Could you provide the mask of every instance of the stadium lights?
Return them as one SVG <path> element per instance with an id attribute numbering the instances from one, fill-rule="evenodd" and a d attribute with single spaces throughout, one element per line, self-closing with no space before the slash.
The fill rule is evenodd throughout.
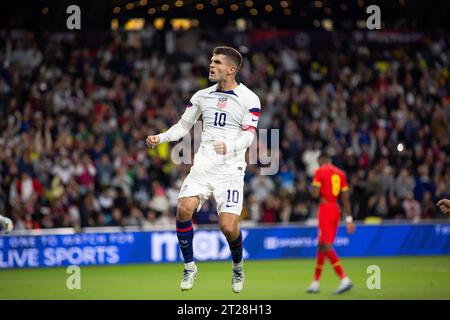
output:
<path id="1" fill-rule="evenodd" d="M 174 18 L 176 19 L 171 19 L 170 21 L 173 30 L 178 30 L 182 29 L 183 30 L 189 30 L 194 25 L 193 20 L 181 18 Z M 198 23 L 198 20 L 197 21 Z"/>
<path id="2" fill-rule="evenodd" d="M 125 23 L 124 28 L 125 30 L 130 31 L 135 31 L 142 30 L 145 24 L 145 19 L 141 18 L 132 18 L 134 19 L 130 19 Z"/>
<path id="3" fill-rule="evenodd" d="M 153 23 L 156 30 L 162 30 L 164 26 L 165 22 L 165 18 L 156 18 Z"/>
<path id="4" fill-rule="evenodd" d="M 230 8 L 232 11 L 237 11 L 239 8 L 240 7 L 236 4 L 232 4 L 231 3 Z"/>
<path id="5" fill-rule="evenodd" d="M 325 30 L 330 32 L 333 31 L 334 25 L 333 26 L 333 21 L 330 19 L 323 19 L 322 22 L 322 26 Z"/>

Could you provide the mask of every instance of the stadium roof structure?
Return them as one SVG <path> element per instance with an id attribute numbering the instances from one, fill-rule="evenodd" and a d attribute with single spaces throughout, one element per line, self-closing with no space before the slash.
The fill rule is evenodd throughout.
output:
<path id="1" fill-rule="evenodd" d="M 110 29 L 112 20 L 120 27 L 125 25 L 131 19 L 139 19 L 147 24 L 154 24 L 156 19 L 196 19 L 195 27 L 212 28 L 219 29 L 242 18 L 256 27 L 270 27 L 308 29 L 323 28 L 328 31 L 358 29 L 369 16 L 366 10 L 369 5 L 379 5 L 381 13 L 382 29 L 431 31 L 437 29 L 448 29 L 448 17 L 450 13 L 450 1 L 442 0 L 425 1 L 421 0 L 269 0 L 140 0 L 119 0 L 103 1 L 81 0 L 31 0 L 0 1 L 0 29 L 9 29 L 64 30 L 67 17 L 66 8 L 74 4 L 80 6 L 82 14 L 82 24 L 85 29 Z"/>

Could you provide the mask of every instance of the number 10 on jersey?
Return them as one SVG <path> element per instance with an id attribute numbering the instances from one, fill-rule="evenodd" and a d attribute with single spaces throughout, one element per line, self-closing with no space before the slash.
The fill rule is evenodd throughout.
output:
<path id="1" fill-rule="evenodd" d="M 215 115 L 214 126 L 221 126 L 221 127 L 225 126 L 226 120 L 226 113 L 223 113 L 215 112 Z"/>
<path id="2" fill-rule="evenodd" d="M 228 204 L 229 202 L 238 203 L 239 201 L 239 192 L 238 190 L 234 190 L 228 189 L 227 192 L 228 196 L 227 200 Z"/>

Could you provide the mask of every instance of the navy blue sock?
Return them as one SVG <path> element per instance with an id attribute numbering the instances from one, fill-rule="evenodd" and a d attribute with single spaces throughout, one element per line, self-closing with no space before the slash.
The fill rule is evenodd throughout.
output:
<path id="1" fill-rule="evenodd" d="M 192 221 L 190 220 L 186 222 L 181 222 L 177 220 L 176 225 L 177 236 L 179 241 L 179 245 L 183 255 L 185 263 L 193 262 L 193 238 L 194 232 L 193 228 Z"/>
<path id="2" fill-rule="evenodd" d="M 242 238 L 242 233 L 240 232 L 238 237 L 234 240 L 232 241 L 228 241 L 232 257 L 232 259 L 234 263 L 238 263 L 241 262 L 242 258 L 243 247 Z"/>

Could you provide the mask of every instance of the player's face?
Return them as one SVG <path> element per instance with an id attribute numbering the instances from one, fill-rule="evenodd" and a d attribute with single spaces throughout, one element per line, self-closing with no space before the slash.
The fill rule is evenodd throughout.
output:
<path id="1" fill-rule="evenodd" d="M 227 79 L 227 76 L 232 75 L 234 72 L 235 66 L 231 65 L 228 60 L 226 56 L 221 54 L 217 54 L 219 55 L 213 55 L 210 62 L 209 79 L 211 81 L 215 82 L 222 81 Z"/>

